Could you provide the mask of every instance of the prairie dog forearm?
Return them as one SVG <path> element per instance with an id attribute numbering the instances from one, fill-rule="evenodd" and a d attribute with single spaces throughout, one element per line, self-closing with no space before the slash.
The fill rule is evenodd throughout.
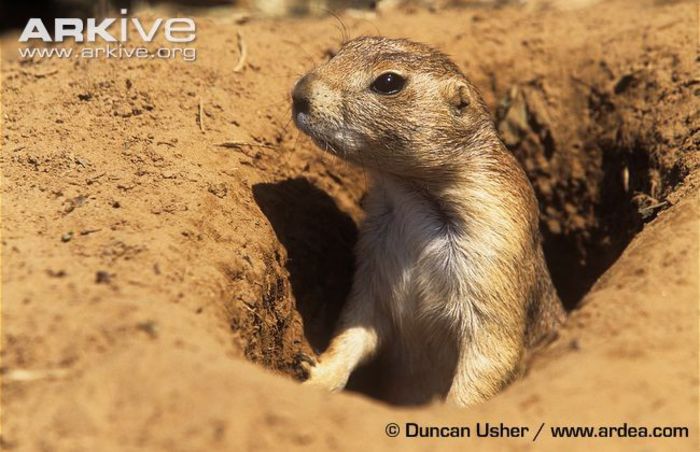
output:
<path id="1" fill-rule="evenodd" d="M 320 357 L 317 365 L 308 369 L 309 377 L 306 384 L 322 386 L 332 391 L 336 391 L 344 388 L 352 371 L 359 365 L 371 359 L 376 353 L 379 347 L 380 339 L 380 330 L 376 316 L 371 312 L 365 311 L 373 311 L 373 305 L 357 298 L 351 298 L 342 314 L 339 326 L 328 348 Z"/>

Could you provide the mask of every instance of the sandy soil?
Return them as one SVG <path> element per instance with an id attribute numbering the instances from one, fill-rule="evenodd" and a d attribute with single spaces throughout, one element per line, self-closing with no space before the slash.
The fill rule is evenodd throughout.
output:
<path id="1" fill-rule="evenodd" d="M 535 358 L 527 375 L 489 403 L 463 410 L 437 405 L 412 409 L 392 407 L 353 392 L 329 395 L 299 386 L 298 354 L 323 350 L 348 289 L 353 267 L 352 254 L 366 181 L 364 173 L 321 153 L 295 131 L 289 119 L 288 92 L 295 78 L 337 49 L 342 36 L 334 19 L 252 20 L 242 24 L 225 15 L 198 18 L 197 61 L 17 60 L 14 38 L 5 38 L 2 59 L 2 448 L 19 450 L 221 450 L 405 448 L 524 450 L 532 447 L 532 432 L 547 423 L 536 443 L 537 450 L 619 449 L 621 443 L 608 439 L 574 440 L 552 439 L 549 426 L 588 425 L 688 426 L 691 439 L 624 439 L 623 444 L 646 450 L 698 450 L 698 187 L 700 183 L 700 83 L 695 56 L 697 7 L 691 2 L 641 2 L 621 1 L 580 9 L 464 9 L 456 11 L 393 11 L 378 17 L 341 16 L 350 35 L 381 33 L 429 42 L 449 53 L 482 90 L 495 116 L 504 139 L 526 168 L 540 199 L 547 257 L 559 291 L 573 313 L 558 338 Z M 529 426 L 530 436 L 520 439 L 479 438 L 430 440 L 387 438 L 384 425 L 408 421 L 434 425 L 472 425 L 477 421 Z M 242 71 L 233 72 L 239 57 L 236 31 L 244 38 L 248 55 Z"/>

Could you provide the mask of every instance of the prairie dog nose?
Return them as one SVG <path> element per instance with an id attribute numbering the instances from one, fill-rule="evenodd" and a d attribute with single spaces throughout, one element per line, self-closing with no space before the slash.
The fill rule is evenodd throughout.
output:
<path id="1" fill-rule="evenodd" d="M 293 111 L 295 115 L 299 113 L 309 114 L 310 109 L 310 102 L 309 100 L 311 92 L 311 83 L 315 77 L 311 74 L 308 74 L 297 81 L 292 92 Z"/>

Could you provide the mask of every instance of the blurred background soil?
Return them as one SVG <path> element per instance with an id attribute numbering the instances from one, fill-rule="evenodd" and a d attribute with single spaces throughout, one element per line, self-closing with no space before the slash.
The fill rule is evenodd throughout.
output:
<path id="1" fill-rule="evenodd" d="M 470 443 L 482 449 L 524 450 L 530 442 L 471 439 L 459 443 L 385 438 L 384 424 L 404 420 L 441 425 L 461 425 L 475 420 L 518 423 L 537 429 L 541 423 L 684 425 L 698 438 L 698 203 L 700 127 L 697 4 L 690 1 L 535 1 L 389 2 L 351 4 L 261 1 L 232 5 L 226 1 L 168 3 L 120 2 L 145 22 L 166 15 L 195 15 L 197 60 L 21 59 L 16 35 L 28 17 L 109 14 L 107 2 L 34 2 L 3 16 L 2 89 L 2 448 L 22 450 L 161 450 L 312 448 L 458 448 Z M 433 405 L 417 409 L 390 407 L 360 394 L 329 395 L 299 387 L 299 354 L 323 351 L 348 291 L 353 271 L 353 253 L 367 176 L 361 171 L 318 151 L 291 123 L 288 94 L 296 78 L 337 51 L 345 35 L 379 34 L 427 42 L 448 53 L 483 92 L 505 143 L 524 165 L 539 198 L 547 259 L 556 285 L 572 317 L 557 339 L 535 358 L 527 375 L 490 403 L 464 410 Z M 697 441 L 635 440 L 635 445 L 694 451 Z M 590 441 L 567 442 L 544 437 L 539 449 L 590 448 Z M 597 440 L 596 447 L 614 450 L 616 443 Z"/>

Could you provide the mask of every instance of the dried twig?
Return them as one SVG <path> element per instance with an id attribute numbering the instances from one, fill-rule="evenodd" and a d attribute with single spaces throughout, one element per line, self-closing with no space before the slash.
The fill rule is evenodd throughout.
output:
<path id="1" fill-rule="evenodd" d="M 244 146 L 259 147 L 271 148 L 274 147 L 268 144 L 252 142 L 232 141 L 228 141 L 226 142 L 218 143 L 217 146 L 228 148 L 239 148 Z"/>
<path id="2" fill-rule="evenodd" d="M 248 22 L 252 19 L 252 15 L 250 13 L 246 12 L 242 12 L 242 13 L 233 14 L 232 17 L 233 22 L 238 25 L 242 25 Z"/>
<path id="3" fill-rule="evenodd" d="M 21 369 L 10 369 L 3 374 L 3 379 L 7 382 L 28 382 L 47 379 L 55 379 L 68 377 L 69 373 L 67 369 L 43 369 L 39 370 Z"/>
<path id="4" fill-rule="evenodd" d="M 33 77 L 38 79 L 40 78 L 44 78 L 55 74 L 58 73 L 58 69 L 55 69 L 44 72 L 36 72 L 25 70 L 21 70 L 20 72 L 25 75 L 33 76 Z"/>
<path id="5" fill-rule="evenodd" d="M 669 205 L 670 203 L 667 201 L 663 201 L 641 208 L 639 208 L 638 211 L 641 214 L 645 214 Z"/>
<path id="6" fill-rule="evenodd" d="M 239 53 L 239 58 L 232 72 L 240 72 L 243 68 L 245 64 L 247 56 L 247 49 L 242 35 L 239 30 L 237 33 L 237 41 Z"/>
<path id="7" fill-rule="evenodd" d="M 204 117 L 203 119 L 204 113 L 203 102 L 201 96 L 199 99 L 199 107 L 198 111 L 199 125 L 201 131 L 205 133 L 204 121 Z"/>

